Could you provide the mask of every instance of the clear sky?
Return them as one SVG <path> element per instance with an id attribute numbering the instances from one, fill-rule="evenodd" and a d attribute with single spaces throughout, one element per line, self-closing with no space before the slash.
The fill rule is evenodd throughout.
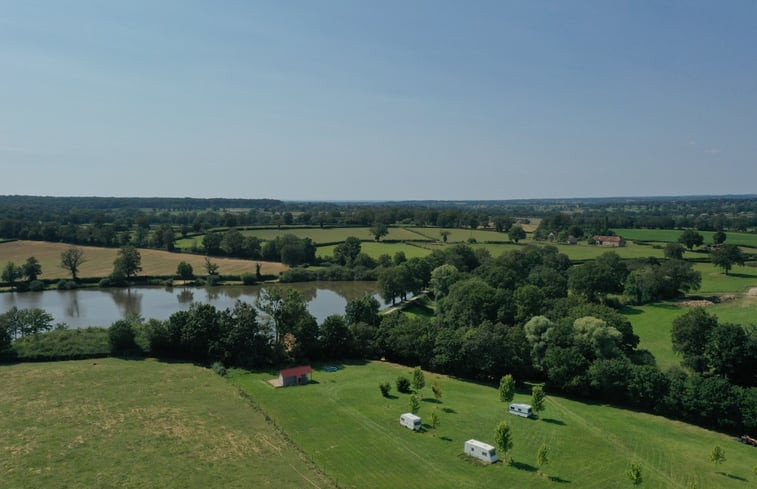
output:
<path id="1" fill-rule="evenodd" d="M 229 197 L 335 200 L 484 199 L 757 193 L 757 1 L 453 1 L 166 1 L 0 1 L 0 194 Z"/>

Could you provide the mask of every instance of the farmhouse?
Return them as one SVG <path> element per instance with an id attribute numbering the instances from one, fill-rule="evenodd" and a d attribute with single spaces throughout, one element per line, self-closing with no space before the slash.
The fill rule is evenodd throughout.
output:
<path id="1" fill-rule="evenodd" d="M 620 236 L 606 236 L 596 235 L 592 237 L 595 245 L 599 246 L 608 247 L 621 247 L 625 246 L 625 240 Z"/>
<path id="2" fill-rule="evenodd" d="M 308 375 L 312 373 L 312 368 L 308 365 L 295 367 L 281 370 L 279 376 L 279 385 L 284 387 L 304 384 L 310 381 Z"/>
<path id="3" fill-rule="evenodd" d="M 496 462 L 498 459 L 495 448 L 488 444 L 472 439 L 471 439 L 465 442 L 464 449 L 465 454 L 479 459 L 485 462 L 490 463 Z"/>

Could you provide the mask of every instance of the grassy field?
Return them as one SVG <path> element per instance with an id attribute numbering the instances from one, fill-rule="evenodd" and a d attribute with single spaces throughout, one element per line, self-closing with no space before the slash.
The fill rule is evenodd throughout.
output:
<path id="1" fill-rule="evenodd" d="M 677 317 L 686 313 L 691 308 L 677 303 L 657 303 L 643 306 L 627 307 L 622 311 L 632 323 L 634 331 L 640 338 L 639 348 L 649 350 L 655 356 L 658 366 L 663 370 L 680 363 L 680 357 L 674 354 L 672 350 L 671 335 L 672 322 Z M 728 322 L 742 325 L 757 324 L 757 297 L 741 297 L 736 300 L 707 306 L 707 312 L 716 315 L 720 322 Z"/>
<path id="2" fill-rule="evenodd" d="M 681 230 L 657 229 L 620 229 L 612 229 L 617 234 L 622 236 L 628 240 L 656 241 L 661 242 L 677 242 L 683 231 Z M 726 243 L 757 248 L 757 234 L 751 233 L 726 232 Z M 711 231 L 697 231 L 703 236 L 705 245 L 712 243 L 712 235 L 715 233 Z"/>
<path id="3" fill-rule="evenodd" d="M 693 268 L 702 274 L 702 283 L 700 289 L 695 293 L 700 294 L 725 293 L 743 293 L 752 287 L 757 287 L 757 267 L 749 266 L 734 266 L 728 275 L 724 274 L 721 268 L 719 268 L 710 263 L 696 263 Z"/>
<path id="4" fill-rule="evenodd" d="M 622 258 L 645 258 L 651 256 L 663 258 L 663 250 L 654 248 L 650 246 L 628 244 L 627 246 L 616 248 L 610 248 L 600 247 L 584 243 L 580 243 L 575 245 L 569 245 L 557 244 L 555 245 L 561 253 L 565 254 L 572 260 L 591 260 L 608 251 L 614 251 Z M 479 248 L 485 248 L 490 252 L 492 256 L 498 256 L 503 253 L 514 249 L 518 246 L 529 244 L 546 245 L 551 243 L 540 241 L 524 240 L 520 245 L 510 244 L 478 244 L 473 246 Z"/>
<path id="5" fill-rule="evenodd" d="M 154 361 L 130 361 L 113 359 L 25 364 L 0 367 L 0 485 L 3 489 L 30 488 L 165 488 L 334 487 L 327 479 L 227 382 L 209 370 L 188 364 L 171 364 Z"/>
<path id="6" fill-rule="evenodd" d="M 381 254 L 387 254 L 391 257 L 399 251 L 403 251 L 408 259 L 416 257 L 424 257 L 431 253 L 431 250 L 426 247 L 415 246 L 410 244 L 402 243 L 364 242 L 361 245 L 361 251 L 374 258 L 378 258 Z M 333 256 L 333 252 L 336 245 L 323 246 L 318 247 L 316 253 L 318 257 L 326 257 Z"/>
<path id="7" fill-rule="evenodd" d="M 643 467 L 644 488 L 686 488 L 693 481 L 700 487 L 736 488 L 752 486 L 757 480 L 752 468 L 755 462 L 755 449 L 735 442 L 728 436 L 650 415 L 599 405 L 587 404 L 549 396 L 541 420 L 530 420 L 507 415 L 494 388 L 426 373 L 426 384 L 438 379 L 444 395 L 442 404 L 435 404 L 430 387 L 423 389 L 420 415 L 426 423 L 422 432 L 416 433 L 398 425 L 399 414 L 408 411 L 408 395 L 402 394 L 389 399 L 380 396 L 378 382 L 393 381 L 400 374 L 410 375 L 410 368 L 377 362 L 364 365 L 348 365 L 336 372 L 315 371 L 313 384 L 301 387 L 274 390 L 264 382 L 272 373 L 231 372 L 231 381 L 251 395 L 330 477 L 346 488 L 494 488 L 501 487 L 540 488 L 568 484 L 572 487 L 595 488 L 630 485 L 623 472 L 630 461 L 638 460 Z M 473 438 L 492 443 L 495 425 L 504 418 L 510 423 L 513 434 L 513 465 L 497 464 L 484 466 L 467 459 L 461 454 L 465 440 Z M 706 457 L 716 444 L 726 449 L 727 461 L 719 468 L 708 462 Z M 550 446 L 551 462 L 539 473 L 536 458 L 537 449 L 543 442 Z M 427 425 L 431 411 L 436 405 L 439 409 L 441 424 L 435 431 Z M 516 401 L 528 401 L 527 395 L 518 394 Z"/>
<path id="8" fill-rule="evenodd" d="M 35 256 L 41 263 L 43 272 L 40 278 L 45 279 L 70 278 L 70 273 L 59 266 L 61 252 L 70 247 L 68 244 L 31 241 L 16 241 L 7 243 L 0 243 L 0 263 L 11 261 L 21 265 L 29 256 Z M 205 256 L 184 254 L 148 249 L 140 249 L 143 270 L 140 275 L 171 275 L 176 273 L 177 266 L 182 260 L 191 264 L 196 274 L 204 275 Z M 80 268 L 79 277 L 104 277 L 111 274 L 118 249 L 113 248 L 79 246 L 83 250 L 86 261 Z M 213 262 L 217 263 L 221 274 L 255 273 L 256 261 L 225 258 L 213 258 Z M 263 264 L 262 274 L 277 274 L 289 268 L 281 263 L 267 262 L 259 262 Z"/>
<path id="9" fill-rule="evenodd" d="M 417 233 L 431 241 L 442 241 L 440 233 L 444 231 L 449 233 L 447 240 L 448 243 L 454 243 L 467 242 L 471 237 L 479 242 L 487 242 L 492 241 L 494 242 L 509 241 L 508 233 L 502 233 L 491 230 L 479 230 L 451 228 L 415 227 L 411 227 L 407 230 Z"/>

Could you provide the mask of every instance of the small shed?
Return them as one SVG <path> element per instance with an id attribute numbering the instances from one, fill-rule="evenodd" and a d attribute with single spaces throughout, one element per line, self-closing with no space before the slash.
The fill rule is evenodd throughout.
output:
<path id="1" fill-rule="evenodd" d="M 281 370 L 279 376 L 279 384 L 284 387 L 288 386 L 299 385 L 307 383 L 310 381 L 309 374 L 312 374 L 312 369 L 310 365 L 304 365 Z"/>
<path id="2" fill-rule="evenodd" d="M 495 447 L 474 439 L 466 440 L 464 447 L 464 453 L 469 456 L 473 457 L 488 463 L 492 463 L 498 461 Z"/>

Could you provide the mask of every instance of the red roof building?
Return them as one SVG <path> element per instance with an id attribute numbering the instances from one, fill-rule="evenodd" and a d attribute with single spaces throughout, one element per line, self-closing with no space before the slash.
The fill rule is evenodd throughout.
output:
<path id="1" fill-rule="evenodd" d="M 596 235 L 592 237 L 592 239 L 596 245 L 600 246 L 611 247 L 621 247 L 625 245 L 625 240 L 620 236 L 604 236 Z"/>
<path id="2" fill-rule="evenodd" d="M 310 380 L 308 376 L 313 371 L 310 365 L 304 365 L 280 370 L 279 381 L 280 385 L 285 387 L 288 386 L 305 384 Z"/>

